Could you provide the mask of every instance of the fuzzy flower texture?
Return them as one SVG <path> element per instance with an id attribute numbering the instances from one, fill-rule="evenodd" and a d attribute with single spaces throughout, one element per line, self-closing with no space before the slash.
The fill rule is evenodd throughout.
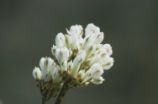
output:
<path id="1" fill-rule="evenodd" d="M 51 97 L 56 97 L 61 89 L 64 83 L 67 82 L 69 88 L 77 87 L 81 87 L 89 85 L 90 83 L 95 84 L 102 84 L 104 80 L 102 76 L 105 70 L 106 70 L 110 69 L 113 65 L 114 61 L 112 57 L 111 58 L 112 52 L 112 48 L 110 44 L 103 44 L 102 42 L 104 38 L 104 33 L 99 30 L 101 29 L 93 24 L 88 24 L 84 31 L 81 25 L 74 25 L 70 27 L 66 34 L 60 33 L 58 33 L 55 39 L 55 45 L 53 45 L 51 49 L 52 55 L 52 57 L 42 57 L 40 60 L 39 67 L 35 67 L 33 71 L 33 76 L 36 81 L 38 86 L 41 90 L 41 92 L 45 99 L 49 99 Z"/>

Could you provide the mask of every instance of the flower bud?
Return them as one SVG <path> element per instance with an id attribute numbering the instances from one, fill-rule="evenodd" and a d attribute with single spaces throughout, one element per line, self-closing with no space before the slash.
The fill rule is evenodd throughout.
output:
<path id="1" fill-rule="evenodd" d="M 64 47 L 65 45 L 65 37 L 63 33 L 58 33 L 56 37 L 55 42 L 57 47 Z"/>
<path id="2" fill-rule="evenodd" d="M 64 61 L 61 66 L 61 71 L 67 71 L 67 61 Z"/>
<path id="3" fill-rule="evenodd" d="M 72 39 L 70 35 L 65 35 L 65 42 L 68 49 L 70 49 L 72 45 L 73 40 Z M 67 31 L 68 31 L 68 30 L 67 29 Z"/>
<path id="4" fill-rule="evenodd" d="M 100 28 L 96 26 L 93 24 L 88 24 L 85 30 L 85 36 L 93 35 L 101 33 L 100 32 Z"/>
<path id="5" fill-rule="evenodd" d="M 80 50 L 77 55 L 73 61 L 72 72 L 71 70 L 71 75 L 75 77 L 76 76 L 78 71 L 80 67 L 80 66 L 84 60 L 86 55 L 85 51 L 81 50 Z"/>
<path id="6" fill-rule="evenodd" d="M 57 48 L 56 51 L 55 56 L 57 59 L 60 65 L 64 64 L 64 61 L 67 61 L 69 57 L 69 50 L 65 47 L 63 48 Z"/>
<path id="7" fill-rule="evenodd" d="M 96 85 L 101 84 L 102 84 L 104 80 L 104 78 L 102 77 L 96 77 L 98 78 L 94 78 L 90 81 L 94 84 L 98 84 Z"/>
<path id="8" fill-rule="evenodd" d="M 86 72 L 84 77 L 82 83 L 84 83 L 88 81 L 92 81 L 94 79 L 101 77 L 104 72 L 102 66 L 99 64 L 97 63 L 93 65 L 89 68 L 91 69 L 87 69 L 89 70 Z"/>
<path id="9" fill-rule="evenodd" d="M 100 34 L 96 34 L 95 41 L 96 44 L 100 44 L 103 40 L 104 38 L 104 33 L 102 32 L 98 33 Z"/>
<path id="10" fill-rule="evenodd" d="M 111 56 L 113 52 L 112 53 L 112 48 L 110 44 L 104 44 L 104 47 L 106 50 L 107 55 Z"/>
<path id="11" fill-rule="evenodd" d="M 50 74 L 49 76 L 50 69 L 51 71 L 53 67 L 52 66 L 54 62 L 51 58 L 47 57 L 44 58 L 43 56 L 40 61 L 40 66 L 42 74 L 42 79 L 46 81 L 50 79 Z"/>
<path id="12" fill-rule="evenodd" d="M 92 65 L 90 69 L 86 72 L 88 74 L 86 75 L 90 75 L 93 79 L 94 78 L 100 77 L 103 73 L 104 72 L 102 66 L 100 64 L 96 63 L 97 64 Z"/>
<path id="13" fill-rule="evenodd" d="M 99 44 L 103 41 L 104 37 L 104 33 L 102 31 L 101 33 L 99 27 L 96 26 L 92 24 L 89 24 L 86 28 L 85 33 L 86 37 L 85 40 L 85 44 L 88 46 L 90 46 L 94 44 Z"/>
<path id="14" fill-rule="evenodd" d="M 68 36 L 70 35 L 66 36 L 67 46 L 69 48 L 72 50 L 77 49 L 81 49 L 83 45 L 83 38 L 81 37 Z"/>
<path id="15" fill-rule="evenodd" d="M 75 26 L 71 26 L 69 32 L 67 29 L 68 36 L 66 37 L 68 41 L 69 39 L 69 43 L 72 44 L 68 46 L 73 50 L 76 49 L 80 49 L 83 43 L 81 42 L 83 41 L 82 37 L 83 33 L 83 29 L 81 25 L 73 25 Z"/>
<path id="16" fill-rule="evenodd" d="M 71 25 L 70 31 L 66 31 L 68 32 L 68 34 L 78 37 L 82 36 L 83 32 L 83 29 L 81 25 L 73 25 L 72 27 Z"/>
<path id="17" fill-rule="evenodd" d="M 40 64 L 39 62 L 41 70 L 47 70 L 50 66 L 51 65 L 52 65 L 54 61 L 49 57 L 42 57 L 40 60 Z"/>
<path id="18" fill-rule="evenodd" d="M 108 57 L 103 57 L 102 61 L 100 61 L 101 65 L 102 65 L 104 70 L 108 70 L 112 67 L 114 63 L 114 59 L 112 57 L 106 56 Z"/>
<path id="19" fill-rule="evenodd" d="M 42 76 L 42 74 L 39 68 L 37 67 L 35 67 L 32 74 L 33 74 L 34 79 L 39 80 L 41 80 Z"/>
<path id="20" fill-rule="evenodd" d="M 55 56 L 57 47 L 54 45 L 53 46 L 51 49 L 51 53 L 52 51 L 53 56 Z"/>
<path id="21" fill-rule="evenodd" d="M 61 81 L 62 77 L 59 72 L 60 68 L 58 65 L 55 65 L 53 71 L 52 72 L 52 76 L 53 82 L 57 83 Z"/>

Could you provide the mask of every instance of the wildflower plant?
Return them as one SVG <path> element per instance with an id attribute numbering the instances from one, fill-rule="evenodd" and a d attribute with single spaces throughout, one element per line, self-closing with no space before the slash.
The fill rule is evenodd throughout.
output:
<path id="1" fill-rule="evenodd" d="M 63 98 L 65 94 L 70 88 L 79 87 L 83 87 L 88 85 L 92 83 L 93 84 L 102 84 L 104 80 L 102 76 L 105 70 L 106 70 L 110 69 L 113 65 L 114 59 L 111 57 L 112 53 L 112 48 L 110 44 L 103 44 L 102 42 L 104 38 L 104 33 L 99 31 L 101 29 L 93 24 L 88 24 L 84 31 L 81 25 L 74 25 L 70 27 L 66 34 L 60 33 L 58 33 L 55 39 L 55 45 L 53 45 L 51 49 L 52 55 L 52 57 L 42 57 L 40 60 L 39 67 L 35 67 L 33 71 L 33 76 L 37 83 L 37 85 L 40 89 L 42 96 L 42 104 L 43 104 L 51 98 L 55 96 L 56 100 L 55 104 L 61 104 Z"/>

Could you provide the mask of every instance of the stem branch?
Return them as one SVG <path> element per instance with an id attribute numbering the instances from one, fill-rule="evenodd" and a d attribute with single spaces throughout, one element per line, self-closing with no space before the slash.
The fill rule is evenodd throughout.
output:
<path id="1" fill-rule="evenodd" d="M 65 82 L 57 98 L 55 102 L 55 104 L 61 104 L 64 97 L 69 88 L 68 89 L 68 84 L 69 83 Z"/>

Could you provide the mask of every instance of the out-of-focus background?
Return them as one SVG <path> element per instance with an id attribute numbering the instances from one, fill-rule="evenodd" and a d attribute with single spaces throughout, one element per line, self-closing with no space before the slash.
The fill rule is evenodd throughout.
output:
<path id="1" fill-rule="evenodd" d="M 97 86 L 93 85 L 85 88 L 75 88 L 69 91 L 64 99 L 64 104 L 158 104 L 158 0 L 0 0 L 0 104 L 41 104 L 41 98 L 39 90 L 36 86 L 32 75 L 32 71 L 35 66 L 38 66 L 39 60 L 42 56 L 51 56 L 51 52 L 50 49 L 54 42 L 54 38 L 58 32 L 65 32 L 65 29 L 75 24 L 80 24 L 85 27 L 88 23 L 93 23 L 100 27 L 103 32 L 105 32 L 105 38 L 104 43 L 110 43 L 113 47 L 115 62 L 114 68 L 104 73 L 106 80 L 104 84 Z M 47 103 L 52 104 L 53 100 Z"/>

